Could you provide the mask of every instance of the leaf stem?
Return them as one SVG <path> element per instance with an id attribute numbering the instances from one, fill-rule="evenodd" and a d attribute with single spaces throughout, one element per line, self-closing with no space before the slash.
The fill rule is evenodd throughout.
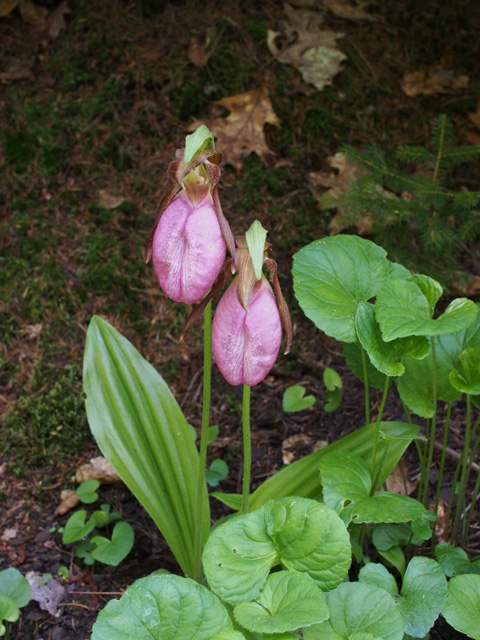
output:
<path id="1" fill-rule="evenodd" d="M 383 464 L 383 459 L 381 464 L 376 467 L 376 458 L 380 425 L 388 393 L 390 378 L 389 376 L 386 376 L 386 380 L 380 407 L 378 413 L 376 424 L 373 447 L 372 459 L 372 463 L 371 474 L 373 479 L 372 488 L 372 495 L 375 490 L 376 484 L 378 478 Z"/>
<path id="2" fill-rule="evenodd" d="M 461 473 L 458 494 L 457 502 L 452 530 L 452 539 L 455 540 L 458 534 L 460 525 L 460 520 L 463 514 L 464 516 L 465 495 L 468 479 L 469 461 L 471 434 L 471 402 L 470 395 L 466 393 L 466 428 L 464 445 L 461 460 Z"/>
<path id="3" fill-rule="evenodd" d="M 368 374 L 366 358 L 366 354 L 364 349 L 362 345 L 360 345 L 362 360 L 364 380 L 365 400 L 365 420 L 366 420 L 365 424 L 370 424 L 370 408 L 369 389 Z"/>
<path id="4" fill-rule="evenodd" d="M 241 513 L 248 513 L 249 507 L 249 499 L 251 468 L 251 444 L 250 421 L 250 392 L 251 388 L 244 383 L 243 390 L 242 423 L 244 452 L 243 477 Z"/>
<path id="5" fill-rule="evenodd" d="M 193 577 L 197 582 L 201 582 L 203 575 L 201 559 L 203 543 L 203 520 L 204 516 L 203 509 L 205 486 L 205 474 L 207 455 L 211 391 L 211 366 L 212 362 L 211 345 L 211 330 L 212 322 L 211 301 L 206 306 L 204 312 L 204 360 L 203 383 L 203 398 L 201 431 L 197 489 L 196 512 L 195 520 L 194 541 Z"/>
<path id="6" fill-rule="evenodd" d="M 433 414 L 431 420 L 431 425 L 428 446 L 428 455 L 424 469 L 424 474 L 423 495 L 421 500 L 426 508 L 428 508 L 428 499 L 429 477 L 431 467 L 433 459 L 434 444 L 436 435 L 437 417 L 437 370 L 435 344 L 434 337 L 431 335 L 430 340 L 432 360 L 432 375 L 433 387 L 432 391 L 433 395 L 432 399 L 433 405 Z"/>

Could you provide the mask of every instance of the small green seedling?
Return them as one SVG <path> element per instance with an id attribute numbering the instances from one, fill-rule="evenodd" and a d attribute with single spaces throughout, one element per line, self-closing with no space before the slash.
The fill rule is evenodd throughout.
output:
<path id="1" fill-rule="evenodd" d="M 65 566 L 63 565 L 58 568 L 58 574 L 62 579 L 67 580 L 69 576 L 69 569 Z"/>
<path id="2" fill-rule="evenodd" d="M 282 407 L 284 412 L 296 412 L 304 410 L 312 406 L 317 401 L 313 395 L 305 395 L 306 391 L 304 387 L 300 385 L 294 385 L 285 390 L 282 401 Z"/>
<path id="3" fill-rule="evenodd" d="M 121 514 L 117 512 L 110 513 L 110 505 L 102 504 L 99 510 L 94 511 L 87 520 L 87 512 L 83 509 L 78 510 L 69 517 L 63 531 L 62 538 L 63 545 L 78 542 L 75 551 L 77 556 L 83 559 L 86 564 L 90 565 L 97 561 L 116 566 L 127 556 L 133 546 L 134 538 L 134 531 L 130 524 L 123 522 L 117 522 L 113 529 L 111 539 L 98 535 L 89 536 L 96 530 L 108 526 L 113 522 L 121 519 Z M 91 503 L 98 499 L 97 489 L 99 485 L 98 480 L 87 480 L 81 484 L 76 493 L 83 502 Z"/>
<path id="4" fill-rule="evenodd" d="M 31 595 L 31 589 L 29 583 L 17 569 L 13 568 L 8 568 L 0 572 L 0 636 L 4 636 L 7 632 L 7 628 L 2 621 L 14 622 L 18 620 L 20 613 L 20 608 L 24 606 L 29 602 Z"/>
<path id="5" fill-rule="evenodd" d="M 326 402 L 324 408 L 325 412 L 333 412 L 339 407 L 341 400 L 341 395 L 340 391 L 343 386 L 342 380 L 338 373 L 330 367 L 326 367 L 323 376 L 324 383 L 328 390 L 326 397 Z"/>
<path id="6" fill-rule="evenodd" d="M 209 469 L 206 469 L 205 475 L 208 485 L 214 487 L 218 486 L 219 482 L 227 477 L 229 471 L 227 463 L 223 460 L 219 458 L 212 461 Z"/>

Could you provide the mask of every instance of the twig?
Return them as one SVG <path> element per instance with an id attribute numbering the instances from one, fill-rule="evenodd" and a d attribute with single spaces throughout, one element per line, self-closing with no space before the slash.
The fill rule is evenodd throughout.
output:
<path id="1" fill-rule="evenodd" d="M 459 460 L 461 458 L 461 454 L 451 448 L 447 446 L 446 448 L 446 452 L 449 457 Z M 440 450 L 440 452 L 443 448 L 443 444 L 441 442 L 435 441 L 434 445 L 435 449 Z M 472 469 L 478 472 L 480 471 L 480 467 L 477 463 L 473 462 L 472 463 Z"/>

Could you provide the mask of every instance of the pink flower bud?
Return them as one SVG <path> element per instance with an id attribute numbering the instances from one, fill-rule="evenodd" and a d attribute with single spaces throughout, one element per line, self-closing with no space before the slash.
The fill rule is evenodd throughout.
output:
<path id="1" fill-rule="evenodd" d="M 160 286 L 168 297 L 175 301 L 190 304 L 201 300 L 209 290 L 220 272 L 226 256 L 226 248 L 210 191 L 201 201 L 195 204 L 190 200 L 185 191 L 181 191 L 177 197 L 170 203 L 161 216 L 153 237 L 152 252 L 153 262 Z"/>
<path id="2" fill-rule="evenodd" d="M 237 297 L 239 279 L 238 275 L 225 292 L 216 309 L 212 329 L 212 349 L 215 360 L 226 381 L 233 385 L 245 384 L 251 387 L 262 381 L 272 368 L 278 354 L 282 336 L 282 330 L 279 312 L 272 288 L 264 276 L 255 284 L 249 302 L 249 311 L 244 310 Z"/>

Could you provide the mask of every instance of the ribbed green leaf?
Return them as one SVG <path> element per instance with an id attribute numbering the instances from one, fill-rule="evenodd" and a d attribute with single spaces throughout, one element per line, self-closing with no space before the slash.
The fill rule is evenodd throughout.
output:
<path id="1" fill-rule="evenodd" d="M 87 414 L 91 430 L 103 454 L 114 467 L 122 479 L 146 509 L 162 533 L 184 572 L 192 576 L 196 480 L 199 457 L 187 423 L 169 388 L 158 373 L 118 331 L 98 316 L 94 316 L 88 329 L 84 362 L 84 385 Z M 204 542 L 208 536 L 210 519 L 207 493 L 205 486 L 203 536 Z"/>
<path id="2" fill-rule="evenodd" d="M 475 640 L 480 640 L 480 576 L 471 574 L 456 576 L 450 580 L 448 586 L 448 597 L 442 613 L 449 624 L 458 631 L 464 633 Z"/>

